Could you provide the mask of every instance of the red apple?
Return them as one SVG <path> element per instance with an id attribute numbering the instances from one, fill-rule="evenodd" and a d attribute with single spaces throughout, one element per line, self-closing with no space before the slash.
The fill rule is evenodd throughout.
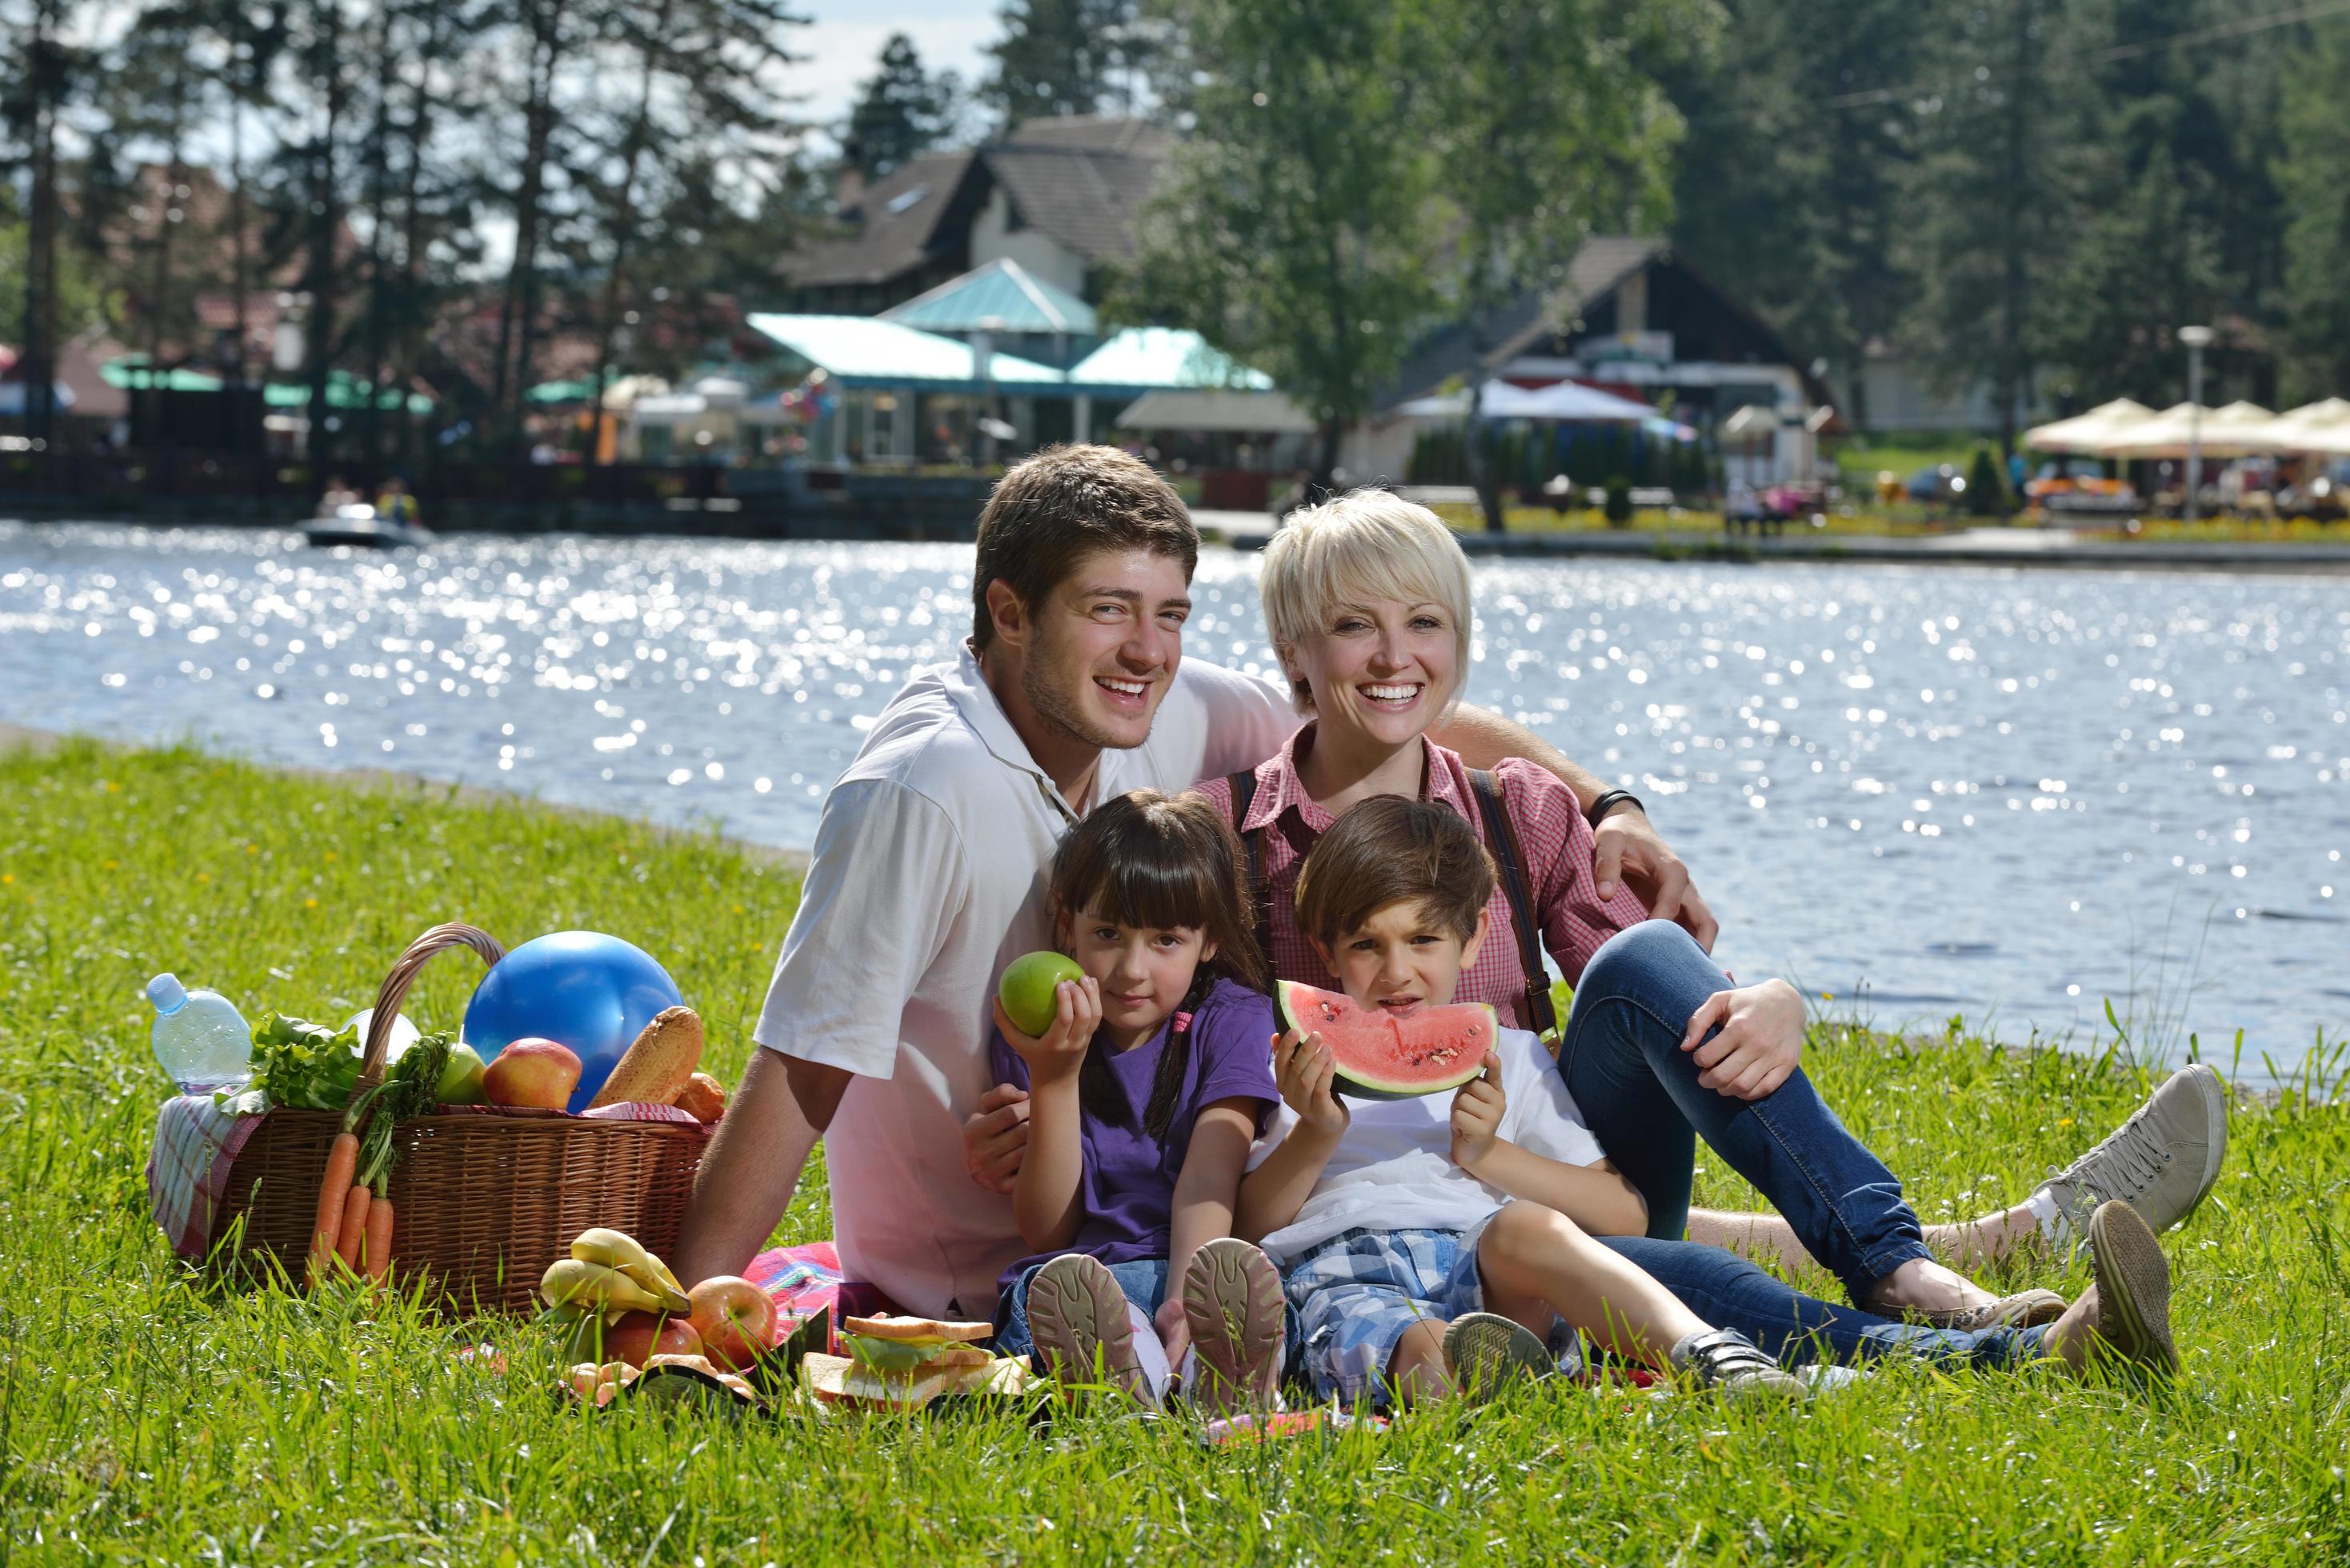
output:
<path id="1" fill-rule="evenodd" d="M 698 1355 L 704 1353 L 699 1334 L 687 1321 L 664 1314 L 630 1312 L 604 1331 L 603 1343 L 606 1357 L 641 1369 L 651 1356 L 658 1355 Z"/>
<path id="2" fill-rule="evenodd" d="M 702 1338 L 703 1355 L 722 1369 L 738 1372 L 749 1369 L 773 1345 L 775 1314 L 773 1300 L 755 1284 L 739 1276 L 719 1275 L 701 1282 L 687 1292 L 691 1304 L 690 1323 Z"/>
<path id="3" fill-rule="evenodd" d="M 579 1080 L 583 1065 L 578 1056 L 560 1044 L 545 1038 L 526 1037 L 508 1043 L 488 1064 L 482 1085 L 487 1101 L 499 1106 L 564 1109 Z"/>

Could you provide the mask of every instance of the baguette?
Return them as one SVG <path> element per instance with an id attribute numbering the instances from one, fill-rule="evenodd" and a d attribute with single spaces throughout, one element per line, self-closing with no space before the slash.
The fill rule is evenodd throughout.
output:
<path id="1" fill-rule="evenodd" d="M 672 1104 L 690 1081 L 700 1061 L 703 1046 L 703 1033 L 699 1016 L 689 1008 L 679 1006 L 666 1009 L 652 1019 L 628 1049 L 588 1106 L 590 1109 L 620 1103 Z"/>

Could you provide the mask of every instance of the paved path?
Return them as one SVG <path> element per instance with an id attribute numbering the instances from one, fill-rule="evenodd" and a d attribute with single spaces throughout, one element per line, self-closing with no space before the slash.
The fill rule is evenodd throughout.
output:
<path id="1" fill-rule="evenodd" d="M 1460 535 L 1461 544 L 1471 554 L 1550 557 L 1670 558 L 1679 557 L 1790 562 L 1854 562 L 2106 568 L 2350 573 L 2350 528 L 2341 542 L 2272 543 L 2126 542 L 2056 529 L 1985 527 L 1939 535 L 1898 537 L 1833 535 L 1797 530 L 1773 536 L 1727 535 L 1717 530 L 1655 534 L 1629 530 Z M 1216 532 L 1239 549 L 1262 549 L 1272 536 L 1271 518 L 1257 513 L 1194 511 L 1200 527 Z"/>

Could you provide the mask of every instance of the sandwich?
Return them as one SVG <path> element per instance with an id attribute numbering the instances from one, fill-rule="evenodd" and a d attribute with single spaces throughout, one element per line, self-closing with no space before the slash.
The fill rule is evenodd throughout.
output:
<path id="1" fill-rule="evenodd" d="M 899 1409 L 918 1409 L 940 1397 L 995 1386 L 1005 1361 L 976 1344 L 993 1334 L 992 1324 L 894 1316 L 844 1318 L 840 1335 L 847 1356 L 810 1354 L 803 1363 L 803 1375 L 809 1391 L 821 1402 Z"/>

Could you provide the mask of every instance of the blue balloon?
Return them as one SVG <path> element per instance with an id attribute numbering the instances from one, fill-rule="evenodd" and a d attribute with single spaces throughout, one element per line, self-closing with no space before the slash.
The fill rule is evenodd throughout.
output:
<path id="1" fill-rule="evenodd" d="M 567 1107 L 574 1115 L 585 1109 L 636 1037 L 657 1013 L 683 1002 L 677 985 L 657 961 L 635 945 L 608 934 L 569 930 L 540 937 L 515 948 L 488 971 L 467 1005 L 461 1035 L 487 1063 L 514 1040 L 534 1037 L 555 1040 L 581 1058 L 582 1075 Z"/>

